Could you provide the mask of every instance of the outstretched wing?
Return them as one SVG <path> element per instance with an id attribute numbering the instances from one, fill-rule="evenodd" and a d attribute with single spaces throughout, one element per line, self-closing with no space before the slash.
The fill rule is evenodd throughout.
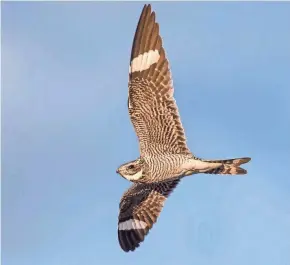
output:
<path id="1" fill-rule="evenodd" d="M 129 90 L 128 105 L 130 117 L 133 124 L 139 140 L 141 157 L 152 154 L 177 153 L 190 153 L 187 146 L 183 127 L 179 117 L 178 109 L 173 94 L 173 84 L 168 60 L 167 60 L 164 49 L 162 45 L 162 40 L 159 34 L 159 25 L 155 21 L 155 13 L 151 11 L 151 5 L 144 5 L 135 34 L 132 48 L 130 65 L 129 70 Z"/>
<path id="2" fill-rule="evenodd" d="M 165 201 L 173 190 L 181 180 L 177 179 L 171 181 L 148 184 L 133 184 L 123 196 L 122 196 L 119 208 L 118 233 L 119 244 L 124 251 L 134 251 L 144 239 L 156 221 L 164 205 Z"/>

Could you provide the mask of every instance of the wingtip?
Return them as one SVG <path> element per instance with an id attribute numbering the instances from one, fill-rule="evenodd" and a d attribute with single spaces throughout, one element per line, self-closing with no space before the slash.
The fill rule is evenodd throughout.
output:
<path id="1" fill-rule="evenodd" d="M 143 12 L 149 13 L 150 14 L 155 12 L 153 10 L 152 12 L 152 8 L 151 4 L 145 4 L 142 11 Z"/>
<path id="2" fill-rule="evenodd" d="M 151 8 L 151 4 L 149 3 L 150 4 L 145 4 L 144 7 L 146 7 Z"/>

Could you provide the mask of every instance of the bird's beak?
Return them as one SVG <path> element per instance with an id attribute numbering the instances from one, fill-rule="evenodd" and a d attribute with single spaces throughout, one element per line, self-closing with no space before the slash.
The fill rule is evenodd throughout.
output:
<path id="1" fill-rule="evenodd" d="M 116 173 L 119 174 L 119 170 L 117 168 Z"/>

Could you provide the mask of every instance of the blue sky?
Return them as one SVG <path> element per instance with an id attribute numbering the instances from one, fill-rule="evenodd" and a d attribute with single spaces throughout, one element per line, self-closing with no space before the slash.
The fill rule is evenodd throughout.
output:
<path id="1" fill-rule="evenodd" d="M 143 3 L 92 2 L 82 3 L 4 3 L 2 7 L 2 208 L 2 262 L 6 265 L 32 265 L 149 264 L 177 264 L 290 265 L 290 179 L 289 175 L 290 153 L 289 99 L 290 95 L 290 3 L 215 3 L 209 2 L 153 3 L 168 56 L 172 67 L 175 89 L 175 95 L 190 148 L 194 154 L 203 158 L 227 158 L 249 156 L 253 159 L 246 167 L 249 173 L 244 177 L 197 175 L 185 179 L 170 197 L 158 221 L 140 248 L 134 253 L 122 253 L 117 240 L 118 205 L 121 195 L 131 185 L 115 173 L 116 168 L 124 162 L 135 159 L 139 155 L 137 139 L 127 113 L 127 90 L 129 57 L 133 36 Z"/>

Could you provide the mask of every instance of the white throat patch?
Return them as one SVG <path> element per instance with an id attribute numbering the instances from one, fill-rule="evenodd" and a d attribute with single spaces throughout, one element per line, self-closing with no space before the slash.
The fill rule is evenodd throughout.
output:
<path id="1" fill-rule="evenodd" d="M 142 178 L 143 169 L 142 171 L 142 169 L 139 171 L 134 175 L 124 175 L 125 178 L 131 181 L 132 180 L 137 180 L 141 178 Z"/>

